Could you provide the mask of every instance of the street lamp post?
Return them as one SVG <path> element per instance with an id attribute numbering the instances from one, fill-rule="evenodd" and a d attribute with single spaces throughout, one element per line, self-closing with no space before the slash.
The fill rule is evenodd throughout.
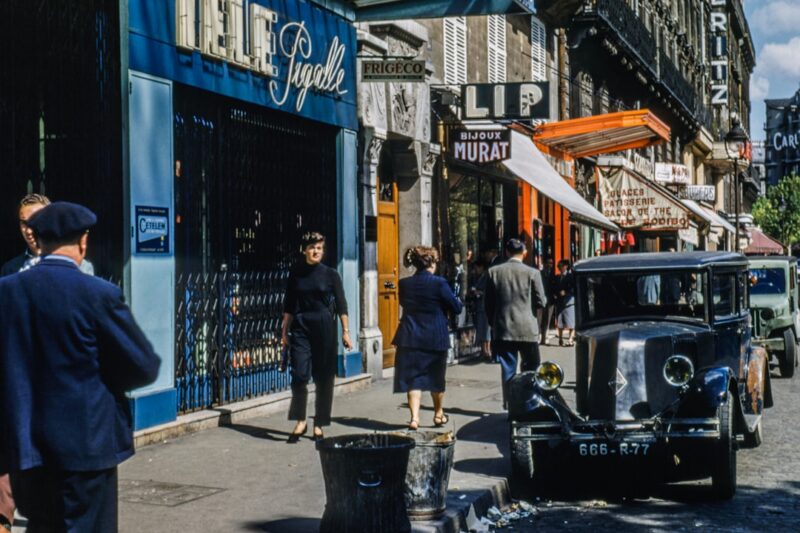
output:
<path id="1" fill-rule="evenodd" d="M 734 199 L 734 206 L 736 218 L 735 223 L 735 251 L 739 251 L 740 246 L 739 235 L 740 204 L 739 199 L 739 177 L 738 162 L 739 158 L 743 156 L 745 149 L 745 145 L 748 139 L 747 133 L 743 129 L 739 120 L 735 118 L 732 121 L 732 126 L 729 132 L 725 136 L 724 141 L 727 157 L 733 161 Z"/>

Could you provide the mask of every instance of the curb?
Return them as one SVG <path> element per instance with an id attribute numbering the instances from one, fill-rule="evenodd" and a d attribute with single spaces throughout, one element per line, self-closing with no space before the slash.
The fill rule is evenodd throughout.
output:
<path id="1" fill-rule="evenodd" d="M 248 419 L 287 411 L 291 398 L 291 391 L 287 390 L 272 394 L 226 405 L 217 408 L 205 410 L 178 416 L 176 420 L 168 423 L 141 430 L 134 433 L 134 446 L 138 448 L 207 429 L 235 424 Z M 334 388 L 334 396 L 365 390 L 372 385 L 372 375 L 364 373 L 352 377 L 337 379 Z M 315 388 L 311 383 L 309 389 L 309 398 L 313 399 Z"/>
<path id="2" fill-rule="evenodd" d="M 478 517 L 485 516 L 489 508 L 493 506 L 501 508 L 511 504 L 511 497 L 508 481 L 504 479 L 487 479 L 487 485 L 483 488 L 467 491 L 448 491 L 447 508 L 443 517 L 432 521 L 412 521 L 411 533 L 461 533 L 475 527 L 473 521 Z"/>

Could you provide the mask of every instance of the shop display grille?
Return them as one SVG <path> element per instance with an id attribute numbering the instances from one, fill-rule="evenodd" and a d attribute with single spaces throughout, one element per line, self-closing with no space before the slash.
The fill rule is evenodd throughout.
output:
<path id="1" fill-rule="evenodd" d="M 176 301 L 176 382 L 179 412 L 187 412 L 285 390 L 289 387 L 288 374 L 279 372 L 282 307 L 290 267 L 299 257 L 299 237 L 308 230 L 322 231 L 327 237 L 326 263 L 336 265 L 336 129 L 178 85 L 174 94 L 175 103 Z"/>

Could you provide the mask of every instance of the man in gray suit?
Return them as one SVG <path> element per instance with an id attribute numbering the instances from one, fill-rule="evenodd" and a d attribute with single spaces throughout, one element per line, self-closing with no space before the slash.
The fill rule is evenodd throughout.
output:
<path id="1" fill-rule="evenodd" d="M 505 407 L 509 381 L 516 375 L 518 356 L 521 356 L 521 371 L 534 370 L 540 365 L 539 340 L 539 329 L 537 321 L 537 309 L 544 307 L 547 302 L 540 272 L 523 263 L 526 252 L 524 243 L 517 239 L 512 238 L 507 241 L 505 248 L 508 261 L 489 269 L 485 300 L 487 317 L 492 327 L 492 353 L 501 366 L 503 401 Z"/>

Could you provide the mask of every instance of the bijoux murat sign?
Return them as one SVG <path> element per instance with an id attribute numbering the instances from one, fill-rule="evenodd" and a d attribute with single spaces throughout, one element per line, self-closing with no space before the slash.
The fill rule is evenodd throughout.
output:
<path id="1" fill-rule="evenodd" d="M 455 160 L 480 165 L 506 160 L 511 157 L 511 139 L 510 130 L 506 129 L 499 130 L 471 130 L 463 128 L 452 128 L 450 132 L 451 155 Z"/>
<path id="2" fill-rule="evenodd" d="M 461 86 L 462 96 L 462 119 L 466 120 L 487 119 L 549 119 L 549 82 L 523 82 L 521 83 L 482 84 L 467 84 Z"/>
<path id="3" fill-rule="evenodd" d="M 284 23 L 279 32 L 274 31 L 279 22 L 278 13 L 256 3 L 250 3 L 245 17 L 244 0 L 175 0 L 177 47 L 186 50 L 198 50 L 201 54 L 226 61 L 230 64 L 269 78 L 269 93 L 276 106 L 283 106 L 288 100 L 291 89 L 296 89 L 295 109 L 299 113 L 303 108 L 309 91 L 340 96 L 348 93 L 344 86 L 346 74 L 343 64 L 346 53 L 345 46 L 336 35 L 330 42 L 323 62 L 309 61 L 314 51 L 314 38 L 307 27 L 305 21 L 289 21 Z M 278 55 L 288 61 L 285 72 L 281 72 L 276 63 Z M 277 83 L 279 77 L 286 83 Z"/>
<path id="4" fill-rule="evenodd" d="M 709 21 L 711 44 L 711 105 L 719 106 L 728 105 L 728 73 L 729 69 L 728 54 L 728 27 L 727 0 L 710 0 L 711 10 Z"/>

